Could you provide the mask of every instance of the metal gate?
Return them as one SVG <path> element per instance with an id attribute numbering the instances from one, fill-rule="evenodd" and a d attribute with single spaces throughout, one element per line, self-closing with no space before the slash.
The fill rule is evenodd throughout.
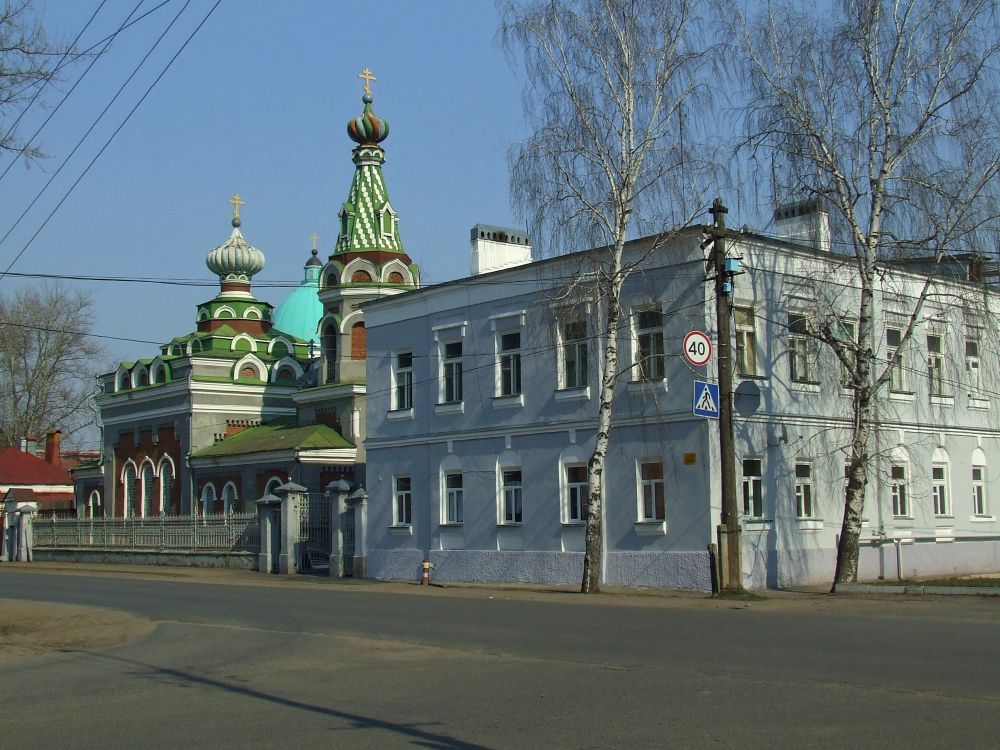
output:
<path id="1" fill-rule="evenodd" d="M 301 556 L 300 572 L 328 571 L 331 548 L 331 533 L 330 502 L 324 493 L 307 493 L 302 496 L 299 508 L 299 545 Z"/>
<path id="2" fill-rule="evenodd" d="M 353 563 L 355 552 L 355 507 L 349 505 L 342 516 L 343 562 L 344 576 L 353 576 Z"/>

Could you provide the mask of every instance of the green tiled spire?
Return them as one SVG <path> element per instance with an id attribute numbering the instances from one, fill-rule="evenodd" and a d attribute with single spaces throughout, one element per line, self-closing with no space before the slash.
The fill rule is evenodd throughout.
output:
<path id="1" fill-rule="evenodd" d="M 398 216 L 390 204 L 381 169 L 386 154 L 378 144 L 388 136 L 389 124 L 372 112 L 372 97 L 367 91 L 363 97 L 364 109 L 361 116 L 349 121 L 347 128 L 349 137 L 359 144 L 353 151 L 353 160 L 356 168 L 347 199 L 339 212 L 340 228 L 334 254 L 378 252 L 406 254 L 398 233 Z"/>

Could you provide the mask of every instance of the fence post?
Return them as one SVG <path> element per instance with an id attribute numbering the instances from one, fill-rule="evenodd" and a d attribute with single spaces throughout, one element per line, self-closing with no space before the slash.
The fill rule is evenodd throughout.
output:
<path id="1" fill-rule="evenodd" d="M 258 536 L 258 572 L 266 575 L 272 573 L 272 547 L 279 519 L 281 499 L 271 494 L 266 494 L 257 501 L 259 531 Z"/>
<path id="2" fill-rule="evenodd" d="M 364 578 L 367 553 L 366 539 L 367 523 L 367 506 L 368 492 L 362 487 L 358 487 L 347 497 L 347 502 L 353 507 L 354 527 L 354 539 L 353 578 Z"/>
<path id="3" fill-rule="evenodd" d="M 273 490 L 281 501 L 280 518 L 281 516 L 280 530 L 281 536 L 278 560 L 278 574 L 292 574 L 297 573 L 300 550 L 298 541 L 299 537 L 299 511 L 301 499 L 307 488 L 293 482 L 289 482 Z"/>
<path id="4" fill-rule="evenodd" d="M 329 577 L 344 577 L 344 562 L 343 557 L 344 547 L 342 522 L 342 515 L 346 509 L 346 498 L 350 488 L 350 484 L 341 478 L 330 482 L 326 488 L 326 500 L 329 504 L 329 516 L 331 527 L 331 548 L 329 560 Z"/>

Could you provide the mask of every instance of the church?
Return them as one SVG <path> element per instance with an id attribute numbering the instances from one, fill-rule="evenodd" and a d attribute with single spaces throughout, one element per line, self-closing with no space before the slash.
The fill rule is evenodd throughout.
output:
<path id="1" fill-rule="evenodd" d="M 244 200 L 234 194 L 230 237 L 207 254 L 206 265 L 219 278 L 218 294 L 195 308 L 195 330 L 165 343 L 156 357 L 125 362 L 100 377 L 100 392 L 96 399 L 102 434 L 102 459 L 73 471 L 78 516 L 143 517 L 253 511 L 255 500 L 290 480 L 318 492 L 336 478 L 363 485 L 365 476 L 366 329 L 362 303 L 419 287 L 419 268 L 404 251 L 399 232 L 399 217 L 390 202 L 382 174 L 389 124 L 374 113 L 370 71 L 366 70 L 362 114 L 348 122 L 347 133 L 353 143 L 354 176 L 339 214 L 339 236 L 325 264 L 319 257 L 314 234 L 312 256 L 305 262 L 303 282 L 277 308 L 255 296 L 251 280 L 264 266 L 265 254 L 246 240 L 240 210 Z"/>

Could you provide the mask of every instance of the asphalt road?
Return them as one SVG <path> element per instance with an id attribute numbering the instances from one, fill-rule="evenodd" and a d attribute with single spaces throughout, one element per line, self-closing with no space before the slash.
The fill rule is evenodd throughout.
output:
<path id="1" fill-rule="evenodd" d="M 389 748 L 846 747 L 999 747 L 1000 737 L 1000 600 L 832 600 L 827 597 L 791 597 L 763 602 L 723 602 L 692 598 L 583 597 L 570 594 L 311 584 L 301 578 L 258 586 L 252 573 L 228 583 L 48 573 L 0 567 L 0 597 L 121 609 L 157 623 L 151 634 L 131 644 L 0 662 L 7 707 L 0 720 L 0 748 Z"/>

